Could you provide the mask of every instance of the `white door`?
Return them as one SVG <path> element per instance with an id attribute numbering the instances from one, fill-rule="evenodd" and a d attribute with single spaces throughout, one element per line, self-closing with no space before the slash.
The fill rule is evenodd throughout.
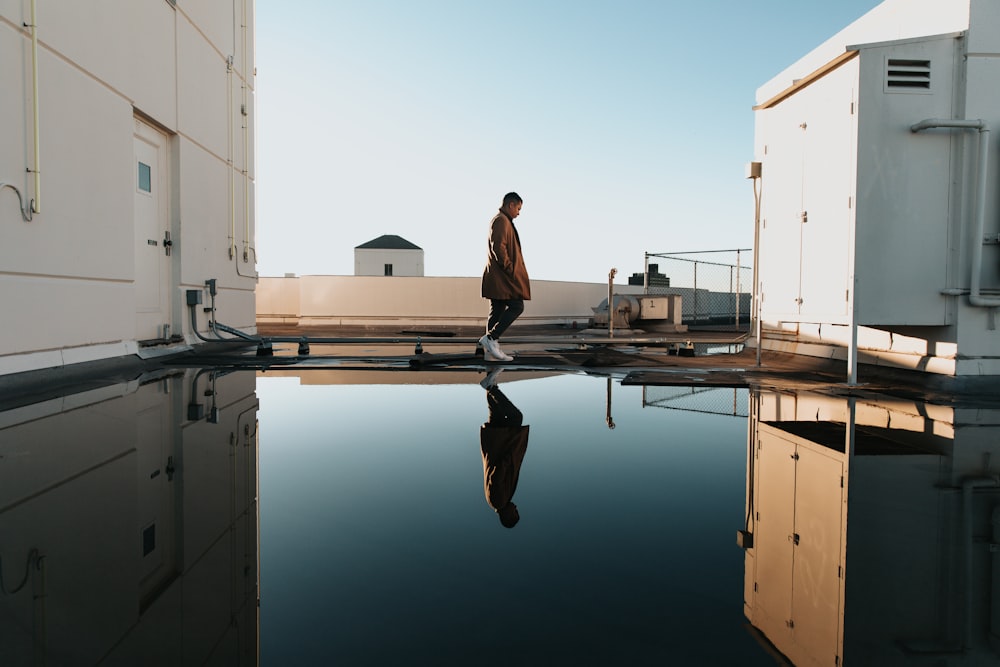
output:
<path id="1" fill-rule="evenodd" d="M 165 329 L 165 325 L 171 329 L 170 302 L 171 257 L 167 165 L 167 144 L 165 135 L 137 118 L 135 122 L 133 169 L 134 191 L 136 334 L 138 340 L 158 339 L 170 334 Z"/>
<path id="2" fill-rule="evenodd" d="M 803 142 L 801 207 L 804 213 L 801 226 L 800 313 L 805 320 L 848 324 L 848 305 L 853 247 L 853 218 L 856 151 L 856 122 L 854 92 L 857 86 L 857 63 L 849 63 L 826 76 L 823 85 L 812 86 L 801 92 L 807 113 L 802 117 L 807 126 L 802 132 Z"/>
<path id="3" fill-rule="evenodd" d="M 154 392 L 153 388 L 162 385 L 152 384 L 147 392 L 150 406 L 137 413 L 136 420 L 138 478 L 137 483 L 138 545 L 141 554 L 140 579 L 140 608 L 145 607 L 176 574 L 177 527 L 175 491 L 177 483 L 174 478 L 176 464 L 171 452 L 171 431 L 169 419 L 168 395 Z"/>

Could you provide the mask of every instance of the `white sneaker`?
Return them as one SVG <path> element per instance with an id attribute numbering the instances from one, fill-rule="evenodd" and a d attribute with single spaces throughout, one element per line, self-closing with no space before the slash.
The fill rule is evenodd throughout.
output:
<path id="1" fill-rule="evenodd" d="M 502 352 L 498 355 L 493 353 L 489 348 L 484 348 L 484 360 L 489 361 L 512 361 L 513 357 L 507 355 Z"/>
<path id="2" fill-rule="evenodd" d="M 513 361 L 513 356 L 504 353 L 500 347 L 499 342 L 495 340 L 491 340 L 495 349 L 495 353 L 498 358 L 504 361 Z"/>
<path id="3" fill-rule="evenodd" d="M 480 383 L 483 388 L 488 390 L 497 386 L 497 378 L 504 368 L 494 367 Z"/>
<path id="4" fill-rule="evenodd" d="M 514 358 L 503 353 L 499 346 L 498 342 L 486 335 L 478 340 L 484 351 L 484 359 L 488 361 L 512 361 Z"/>

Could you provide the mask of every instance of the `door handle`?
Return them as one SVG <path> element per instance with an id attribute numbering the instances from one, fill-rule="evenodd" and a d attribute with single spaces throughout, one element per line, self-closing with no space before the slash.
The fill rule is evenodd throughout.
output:
<path id="1" fill-rule="evenodd" d="M 164 236 L 163 243 L 165 251 L 165 256 L 170 256 L 173 243 L 171 239 L 171 235 L 169 231 L 165 231 Z"/>

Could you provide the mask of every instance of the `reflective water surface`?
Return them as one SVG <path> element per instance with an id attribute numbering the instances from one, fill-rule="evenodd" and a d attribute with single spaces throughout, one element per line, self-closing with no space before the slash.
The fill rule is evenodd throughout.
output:
<path id="1" fill-rule="evenodd" d="M 481 373 L 289 371 L 263 373 L 185 370 L 0 411 L 0 665 L 315 665 L 455 664 L 902 665 L 997 664 L 1000 632 L 1000 413 L 991 407 L 960 409 L 875 395 L 710 388 L 628 386 L 618 378 L 505 371 L 490 390 Z"/>
<path id="2" fill-rule="evenodd" d="M 734 546 L 735 530 L 743 525 L 746 420 L 738 417 L 642 407 L 642 387 L 612 387 L 612 428 L 608 428 L 607 380 L 567 375 L 505 383 L 502 375 L 498 391 L 487 392 L 477 384 L 351 386 L 299 384 L 297 379 L 261 377 L 261 655 L 264 662 L 288 659 L 300 664 L 337 660 L 340 664 L 647 664 L 672 659 L 704 664 L 772 663 L 744 626 L 742 552 Z M 522 425 L 483 425 L 504 396 L 523 416 Z M 510 494 L 519 518 L 511 529 L 503 524 L 505 501 Z M 734 390 L 723 390 L 723 409 L 731 409 Z"/>

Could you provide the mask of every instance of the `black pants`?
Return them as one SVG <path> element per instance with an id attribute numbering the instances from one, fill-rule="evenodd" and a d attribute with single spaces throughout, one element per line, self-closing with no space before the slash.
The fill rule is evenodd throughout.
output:
<path id="1" fill-rule="evenodd" d="M 497 299 L 490 299 L 490 312 L 488 320 L 487 334 L 494 340 L 498 340 L 509 327 L 524 311 L 524 301 L 520 299 L 505 300 Z"/>
<path id="2" fill-rule="evenodd" d="M 523 416 L 519 409 L 502 393 L 498 387 L 495 386 L 487 390 L 487 403 L 489 411 L 489 417 L 486 426 L 513 427 L 521 426 L 523 421 Z"/>

